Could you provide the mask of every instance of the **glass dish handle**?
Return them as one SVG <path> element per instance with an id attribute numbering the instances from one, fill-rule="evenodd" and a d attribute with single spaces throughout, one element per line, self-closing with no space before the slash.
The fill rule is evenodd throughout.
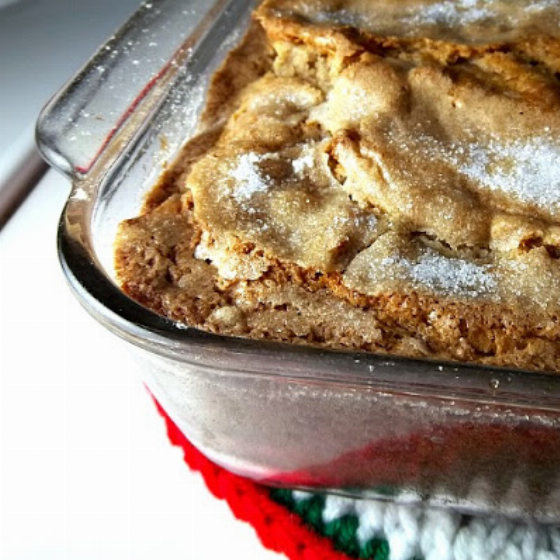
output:
<path id="1" fill-rule="evenodd" d="M 43 109 L 37 124 L 37 141 L 40 151 L 49 163 L 70 178 L 84 177 L 102 155 L 109 152 L 117 155 L 141 128 L 142 124 L 161 101 L 197 43 L 203 38 L 217 15 L 227 7 L 231 0 L 217 0 L 211 3 L 206 0 L 146 0 L 129 20 L 104 44 L 78 73 Z"/>

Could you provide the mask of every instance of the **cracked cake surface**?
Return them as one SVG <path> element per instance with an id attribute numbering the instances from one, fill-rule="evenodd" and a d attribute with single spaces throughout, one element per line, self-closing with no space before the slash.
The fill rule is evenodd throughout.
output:
<path id="1" fill-rule="evenodd" d="M 141 216 L 121 223 L 116 246 L 116 268 L 119 281 L 130 296 L 171 319 L 221 334 L 419 357 L 457 360 L 537 370 L 560 371 L 560 2 L 546 0 L 364 1 L 266 0 L 256 9 L 250 31 L 213 78 L 198 132 L 148 196 Z"/>

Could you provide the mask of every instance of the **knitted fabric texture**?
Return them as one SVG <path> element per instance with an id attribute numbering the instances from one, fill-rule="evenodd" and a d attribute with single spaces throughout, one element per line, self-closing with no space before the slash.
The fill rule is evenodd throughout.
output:
<path id="1" fill-rule="evenodd" d="M 473 517 L 446 510 L 440 510 L 414 505 L 401 505 L 373 500 L 363 500 L 283 489 L 272 489 L 228 472 L 210 461 L 191 444 L 156 401 L 156 406 L 165 420 L 169 441 L 182 449 L 185 462 L 192 470 L 200 472 L 209 490 L 216 498 L 225 500 L 236 518 L 252 524 L 264 547 L 286 555 L 290 560 L 347 560 L 351 558 L 381 560 L 560 560 L 560 527 L 521 523 L 501 518 Z"/>

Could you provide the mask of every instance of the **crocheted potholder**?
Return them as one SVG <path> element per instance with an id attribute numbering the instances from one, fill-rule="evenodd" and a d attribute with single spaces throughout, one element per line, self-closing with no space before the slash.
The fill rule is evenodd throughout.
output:
<path id="1" fill-rule="evenodd" d="M 331 495 L 271 488 L 230 473 L 209 460 L 193 446 L 156 401 L 156 406 L 165 421 L 170 442 L 183 450 L 185 463 L 193 470 L 200 472 L 209 490 L 216 498 L 225 500 L 236 518 L 251 524 L 265 547 L 284 554 L 291 560 L 338 560 L 361 559 L 386 560 L 560 560 L 560 527 L 519 523 L 501 518 L 470 517 L 453 512 L 412 505 L 400 505 L 372 500 L 360 500 Z"/>

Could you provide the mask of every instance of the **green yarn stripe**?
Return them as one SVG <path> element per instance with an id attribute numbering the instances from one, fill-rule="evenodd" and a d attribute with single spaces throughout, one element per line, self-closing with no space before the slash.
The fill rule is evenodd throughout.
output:
<path id="1" fill-rule="evenodd" d="M 302 500 L 294 499 L 292 491 L 285 489 L 271 489 L 270 494 L 272 499 L 300 517 L 311 528 L 317 533 L 332 540 L 335 549 L 346 554 L 351 558 L 374 560 L 389 560 L 389 546 L 386 540 L 374 538 L 363 545 L 361 545 L 356 535 L 359 523 L 358 518 L 354 515 L 346 515 L 328 523 L 323 522 L 323 512 L 325 505 L 325 498 L 319 494 L 315 494 L 310 498 Z"/>

